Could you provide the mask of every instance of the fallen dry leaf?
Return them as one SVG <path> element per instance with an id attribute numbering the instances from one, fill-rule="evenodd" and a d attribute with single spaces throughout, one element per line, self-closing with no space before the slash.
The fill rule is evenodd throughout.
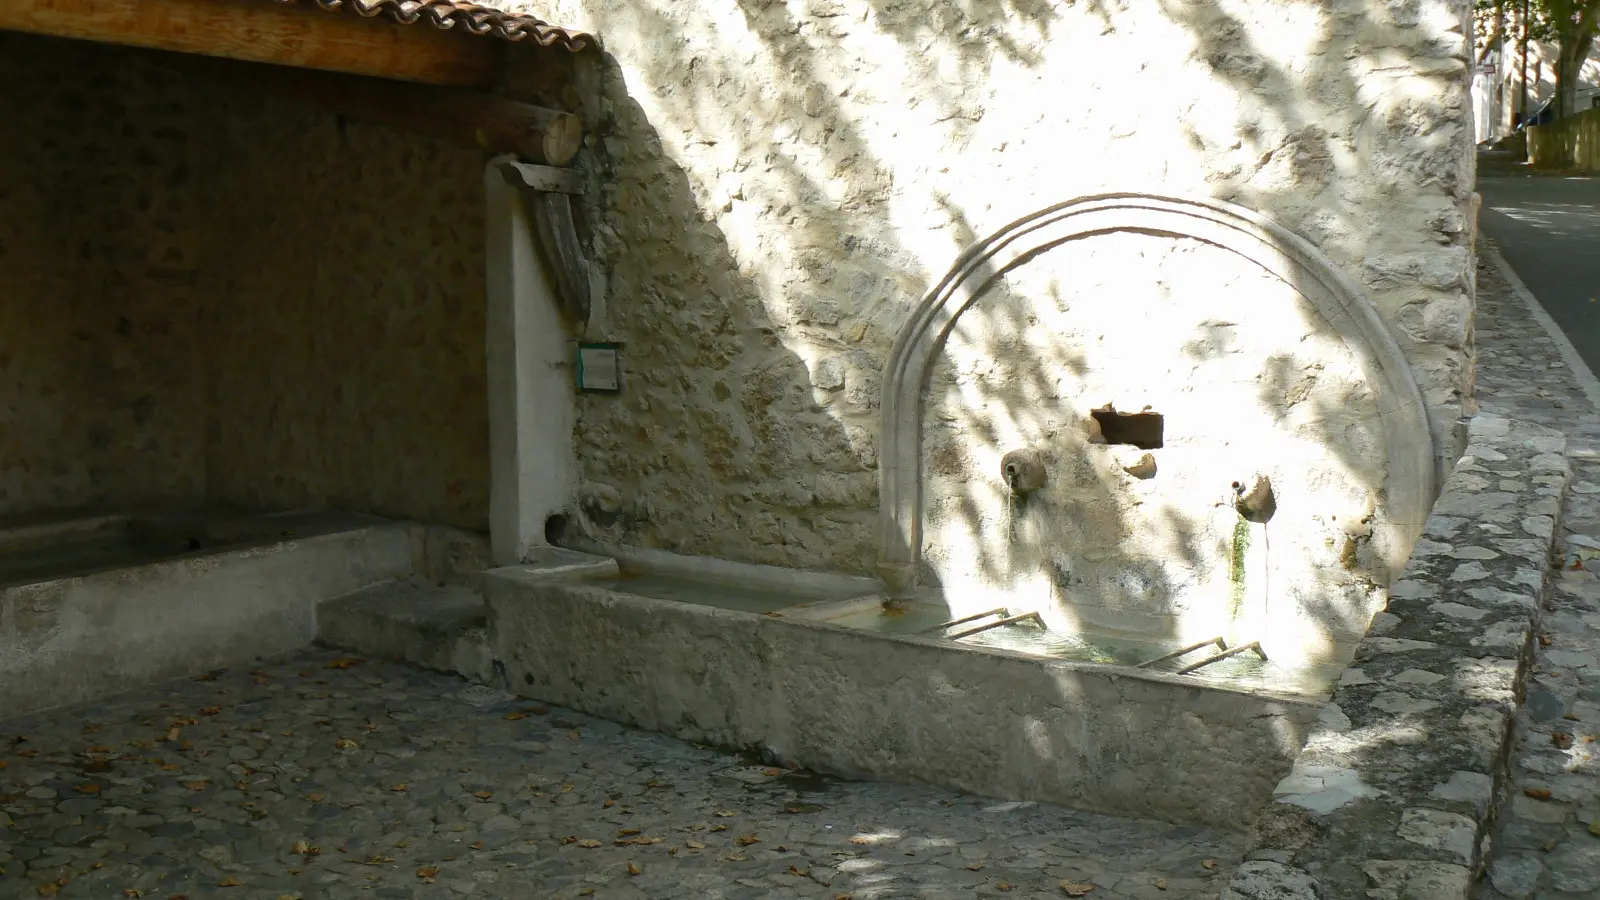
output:
<path id="1" fill-rule="evenodd" d="M 475 791 L 470 795 L 482 801 L 486 801 L 493 796 L 493 791 Z"/>
<path id="2" fill-rule="evenodd" d="M 1548 647 L 1552 645 L 1553 640 L 1548 634 L 1542 634 L 1537 638 L 1541 647 Z"/>
<path id="3" fill-rule="evenodd" d="M 1002 892 L 1008 892 L 1014 889 L 1016 885 L 1004 880 L 995 883 L 995 888 Z"/>
<path id="4" fill-rule="evenodd" d="M 639 875 L 641 871 L 638 866 L 631 862 L 629 862 L 626 867 L 627 873 L 631 876 L 635 876 Z"/>
<path id="5" fill-rule="evenodd" d="M 689 840 L 684 843 L 687 848 L 695 850 L 704 849 L 706 845 L 701 842 L 693 840 Z"/>
<path id="6" fill-rule="evenodd" d="M 775 768 L 767 768 L 763 770 L 763 775 L 769 777 L 774 777 L 781 776 L 783 773 L 781 769 Z"/>
<path id="7" fill-rule="evenodd" d="M 1541 800 L 1548 800 L 1551 796 L 1550 790 L 1542 788 L 1526 788 L 1523 793 L 1530 798 Z"/>
<path id="8" fill-rule="evenodd" d="M 226 887 L 239 886 L 243 883 L 237 878 L 231 875 L 217 882 L 218 887 Z"/>
<path id="9" fill-rule="evenodd" d="M 504 715 L 504 719 L 514 721 L 526 718 L 526 713 L 520 712 L 510 712 Z"/>
<path id="10" fill-rule="evenodd" d="M 1096 885 L 1092 883 L 1079 883 L 1064 879 L 1060 881 L 1060 888 L 1070 897 L 1081 897 L 1086 895 L 1096 889 Z"/>
<path id="11" fill-rule="evenodd" d="M 641 833 L 640 829 L 628 828 L 626 829 L 622 829 L 617 832 L 617 837 L 626 837 L 639 834 Z"/>
<path id="12" fill-rule="evenodd" d="M 712 826 L 708 829 L 711 832 L 720 832 L 728 830 L 728 825 L 719 824 Z"/>
<path id="13" fill-rule="evenodd" d="M 363 662 L 363 660 L 352 657 L 344 657 L 328 662 L 326 667 L 330 669 L 348 669 Z"/>
<path id="14" fill-rule="evenodd" d="M 850 838 L 850 843 L 858 845 L 865 845 L 871 843 L 871 838 L 861 835 L 857 835 Z"/>
<path id="15" fill-rule="evenodd" d="M 393 792 L 406 792 L 409 788 L 407 783 L 399 783 L 390 786 L 389 790 Z"/>
<path id="16" fill-rule="evenodd" d="M 966 868 L 971 871 L 980 871 L 985 868 L 986 863 L 980 862 L 975 862 L 967 865 Z"/>
<path id="17" fill-rule="evenodd" d="M 425 866 L 417 869 L 416 872 L 417 877 L 426 883 L 433 883 L 434 879 L 438 874 L 440 870 L 440 866 Z"/>
<path id="18" fill-rule="evenodd" d="M 38 886 L 37 892 L 40 896 L 51 897 L 59 894 L 61 886 L 53 882 Z"/>
<path id="19" fill-rule="evenodd" d="M 734 817 L 738 815 L 737 812 L 729 810 L 718 810 L 713 813 L 718 817 Z"/>
<path id="20" fill-rule="evenodd" d="M 600 841 L 592 839 L 585 839 L 577 842 L 578 847 L 591 849 L 599 847 L 603 845 Z"/>
<path id="21" fill-rule="evenodd" d="M 1163 878 L 1157 878 L 1155 881 L 1155 887 L 1159 890 L 1164 891 L 1168 889 L 1168 882 Z"/>
<path id="22" fill-rule="evenodd" d="M 221 707 L 216 706 L 202 708 L 200 711 L 201 715 L 206 716 L 215 716 L 221 714 Z"/>
<path id="23" fill-rule="evenodd" d="M 73 789 L 79 793 L 90 794 L 95 794 L 101 791 L 101 786 L 93 783 L 79 784 Z"/>
<path id="24" fill-rule="evenodd" d="M 607 799 L 602 803 L 602 807 L 606 809 L 612 808 L 615 804 L 615 800 Z"/>
<path id="25" fill-rule="evenodd" d="M 342 738 L 335 741 L 335 748 L 342 750 L 352 750 L 358 748 L 359 744 L 354 740 L 346 738 Z"/>
<path id="26" fill-rule="evenodd" d="M 1209 858 L 1204 860 L 1201 863 L 1202 868 L 1209 870 L 1213 870 L 1217 868 L 1217 860 Z"/>
<path id="27" fill-rule="evenodd" d="M 809 877 L 809 869 L 801 869 L 792 864 L 787 867 L 788 874 L 798 877 Z"/>
<path id="28" fill-rule="evenodd" d="M 760 838 L 752 834 L 746 834 L 735 839 L 735 843 L 741 846 L 748 846 L 760 842 Z"/>
<path id="29" fill-rule="evenodd" d="M 1556 732 L 1551 735 L 1551 743 L 1562 750 L 1571 747 L 1573 740 L 1572 735 L 1561 732 Z"/>
<path id="30" fill-rule="evenodd" d="M 324 800 L 326 795 L 323 793 L 311 793 L 307 795 L 307 799 L 313 802 L 320 802 Z"/>
<path id="31" fill-rule="evenodd" d="M 132 888 L 124 889 L 122 893 L 124 897 L 133 898 L 136 900 L 144 895 L 140 890 Z"/>

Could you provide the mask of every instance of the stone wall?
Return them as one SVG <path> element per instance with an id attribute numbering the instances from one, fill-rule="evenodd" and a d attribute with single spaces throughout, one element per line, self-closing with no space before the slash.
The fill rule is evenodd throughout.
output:
<path id="1" fill-rule="evenodd" d="M 1472 293 L 1469 230 L 1472 165 L 1465 3 L 1458 0 L 1300 2 L 960 0 L 742 0 L 564 0 L 540 4 L 540 14 L 599 33 L 606 42 L 584 110 L 592 131 L 590 221 L 598 312 L 588 336 L 624 341 L 628 388 L 620 397 L 584 397 L 576 437 L 601 538 L 755 562 L 871 572 L 875 559 L 880 378 L 893 340 L 911 307 L 968 244 L 1022 215 L 1079 196 L 1122 190 L 1227 200 L 1263 213 L 1314 243 L 1369 294 L 1412 365 L 1429 409 L 1438 458 L 1453 457 L 1461 441 L 1457 421 L 1470 410 Z"/>
<path id="2" fill-rule="evenodd" d="M 413 518 L 482 530 L 487 527 L 488 450 L 484 331 L 482 154 L 357 124 L 268 99 L 233 96 L 176 74 L 155 54 L 90 44 L 0 34 L 0 70 L 14 85 L 0 139 L 0 516 L 87 506 L 230 504 L 261 508 L 330 507 Z"/>
<path id="3" fill-rule="evenodd" d="M 194 251 L 196 195 L 188 189 L 193 167 L 186 106 L 172 103 L 169 80 L 145 67 L 130 67 L 113 54 L 82 53 L 77 46 L 0 33 L 0 79 L 18 88 L 8 93 L 0 133 L 0 516 L 88 506 L 199 501 L 204 494 L 201 383 L 195 351 L 202 295 Z"/>
<path id="4" fill-rule="evenodd" d="M 1529 164 L 1542 169 L 1575 171 L 1589 173 L 1600 171 L 1600 109 L 1591 109 L 1528 130 Z"/>
<path id="5" fill-rule="evenodd" d="M 217 279 L 203 328 L 208 344 L 204 376 L 210 392 L 207 489 L 211 501 L 253 507 L 327 506 L 486 530 L 489 480 L 485 331 L 483 155 L 474 150 L 436 144 L 285 103 L 231 105 L 213 119 L 219 165 L 205 167 L 205 193 L 230 199 L 219 206 L 209 232 L 208 269 Z"/>

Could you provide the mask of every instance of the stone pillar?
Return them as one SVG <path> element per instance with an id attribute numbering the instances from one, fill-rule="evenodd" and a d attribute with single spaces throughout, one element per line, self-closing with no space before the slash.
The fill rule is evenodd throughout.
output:
<path id="1" fill-rule="evenodd" d="M 571 342 L 559 310 L 554 281 L 537 246 L 537 235 L 519 190 L 506 182 L 495 158 L 485 168 L 487 295 L 487 365 L 490 441 L 491 489 L 489 512 L 492 553 L 497 565 L 522 564 L 530 547 L 545 545 L 545 521 L 565 510 L 574 490 L 577 468 L 572 444 L 576 411 Z"/>

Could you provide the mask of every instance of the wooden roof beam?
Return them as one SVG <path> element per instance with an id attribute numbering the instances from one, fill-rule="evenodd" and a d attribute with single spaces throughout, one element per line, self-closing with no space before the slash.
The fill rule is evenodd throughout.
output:
<path id="1" fill-rule="evenodd" d="M 254 0 L 0 0 L 0 29 L 264 63 L 438 85 L 481 87 L 494 86 L 501 75 L 505 43 L 441 30 L 423 24 L 403 25 L 384 19 L 366 19 L 352 13 L 333 14 L 313 8 Z"/>

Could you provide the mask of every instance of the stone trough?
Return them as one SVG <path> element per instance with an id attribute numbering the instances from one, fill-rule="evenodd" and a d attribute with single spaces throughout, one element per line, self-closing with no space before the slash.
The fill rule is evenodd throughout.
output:
<path id="1" fill-rule="evenodd" d="M 1120 665 L 1053 659 L 1038 654 L 960 643 L 938 634 L 894 633 L 872 627 L 881 617 L 881 597 L 817 598 L 848 586 L 794 573 L 649 553 L 614 559 L 557 551 L 542 564 L 493 570 L 485 574 L 493 664 L 511 690 L 614 720 L 712 745 L 763 749 L 774 759 L 841 776 L 922 782 L 996 798 L 1060 802 L 1091 810 L 1237 828 L 1250 820 L 1291 765 L 1322 698 L 1269 691 Z M 926 619 L 931 611 L 915 607 L 890 621 Z"/>
<path id="2" fill-rule="evenodd" d="M 416 537 L 408 526 L 368 516 L 316 513 L 229 515 L 211 512 L 164 515 L 99 515 L 23 523 L 0 529 L 0 719 L 40 709 L 101 697 L 137 686 L 301 648 L 316 636 L 316 608 L 321 602 L 376 583 L 412 575 Z"/>

